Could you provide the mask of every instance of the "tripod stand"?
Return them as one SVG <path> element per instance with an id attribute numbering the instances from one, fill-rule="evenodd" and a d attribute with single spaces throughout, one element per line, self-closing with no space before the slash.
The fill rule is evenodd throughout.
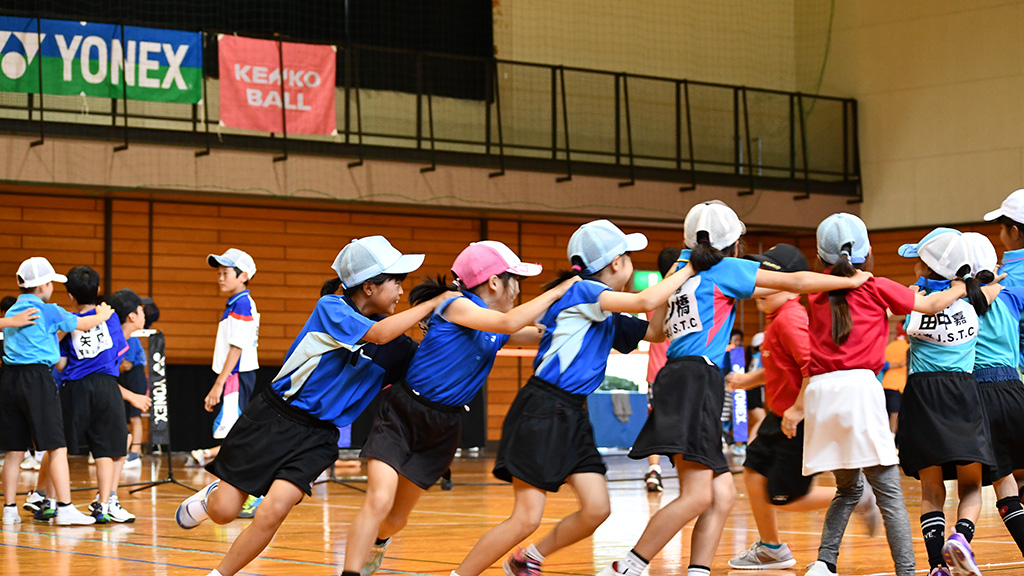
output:
<path id="1" fill-rule="evenodd" d="M 152 488 L 164 484 L 174 484 L 186 488 L 195 492 L 198 490 L 174 478 L 173 469 L 173 456 L 169 444 L 166 447 L 167 476 L 162 479 L 143 483 L 139 483 L 137 487 L 128 492 L 133 493 L 146 489 Z M 160 446 L 161 452 L 163 449 L 163 445 L 154 445 Z"/>
<path id="2" fill-rule="evenodd" d="M 335 471 L 336 459 L 334 463 L 332 463 L 329 469 L 329 474 L 328 478 L 321 480 L 314 481 L 314 485 L 328 483 L 338 484 L 357 491 L 365 493 L 367 490 L 352 484 L 353 481 L 357 481 L 365 483 L 365 479 L 356 480 L 355 478 L 348 478 L 346 479 L 338 478 Z"/>

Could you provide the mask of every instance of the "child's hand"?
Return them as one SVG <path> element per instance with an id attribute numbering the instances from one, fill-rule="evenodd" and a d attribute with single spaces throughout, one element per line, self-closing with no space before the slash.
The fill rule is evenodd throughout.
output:
<path id="1" fill-rule="evenodd" d="M 204 409 L 208 412 L 213 412 L 214 408 L 220 403 L 224 387 L 224 383 L 219 377 L 204 400 Z"/>
<path id="2" fill-rule="evenodd" d="M 789 438 L 795 437 L 797 433 L 797 427 L 804 418 L 804 410 L 795 404 L 784 412 L 781 427 L 784 434 Z"/>
<path id="3" fill-rule="evenodd" d="M 96 315 L 104 321 L 108 320 L 114 313 L 114 310 L 110 306 L 110 305 L 104 302 L 97 305 L 95 309 Z"/>
<path id="4" fill-rule="evenodd" d="M 148 396 L 139 394 L 134 394 L 129 397 L 128 401 L 131 405 L 140 410 L 145 411 L 149 409 L 152 404 L 152 400 Z"/>
<path id="5" fill-rule="evenodd" d="M 582 277 L 578 276 L 572 276 L 559 284 L 554 288 L 563 296 L 571 286 L 576 283 L 582 280 Z"/>
<path id="6" fill-rule="evenodd" d="M 855 288 L 862 285 L 869 279 L 874 276 L 869 272 L 861 270 L 857 270 L 851 278 L 853 280 Z"/>
<path id="7" fill-rule="evenodd" d="M 35 321 L 38 317 L 38 309 L 33 307 L 25 310 L 9 318 L 14 322 L 14 326 L 18 327 L 35 324 Z"/>

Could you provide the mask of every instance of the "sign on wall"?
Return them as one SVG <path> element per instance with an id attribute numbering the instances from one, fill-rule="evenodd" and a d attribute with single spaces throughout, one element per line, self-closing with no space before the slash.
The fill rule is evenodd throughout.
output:
<path id="1" fill-rule="evenodd" d="M 336 47 L 327 45 L 314 45 L 282 42 L 272 41 L 224 35 L 219 35 L 218 40 L 220 91 L 220 123 L 228 127 L 282 133 L 282 105 L 285 112 L 288 133 L 333 135 L 337 133 L 335 107 Z"/>
<path id="2" fill-rule="evenodd" d="M 183 103 L 198 103 L 202 96 L 202 43 L 200 33 L 95 23 L 12 17 L 0 17 L 0 91 L 40 93 L 40 66 L 44 94 L 123 98 L 127 92 L 127 99 Z"/>

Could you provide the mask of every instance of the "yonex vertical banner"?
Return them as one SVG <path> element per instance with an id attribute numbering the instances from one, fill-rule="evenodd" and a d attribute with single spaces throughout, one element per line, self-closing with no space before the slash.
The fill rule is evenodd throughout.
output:
<path id="1" fill-rule="evenodd" d="M 165 341 L 163 333 L 156 331 L 148 337 L 148 356 L 150 391 L 152 402 L 150 413 L 150 443 L 156 445 L 170 445 L 168 410 L 165 353 Z"/>
<path id="2" fill-rule="evenodd" d="M 202 41 L 199 33 L 82 22 L 12 17 L 0 17 L 0 91 L 39 93 L 40 67 L 42 67 L 43 94 L 95 96 L 110 98 L 124 98 L 126 89 L 128 99 L 183 103 L 198 103 L 202 95 Z"/>
<path id="3" fill-rule="evenodd" d="M 284 105 L 288 134 L 337 134 L 335 107 L 336 46 L 316 45 L 282 42 L 272 41 L 225 35 L 219 35 L 218 40 L 219 67 L 220 121 L 223 126 L 277 133 L 283 133 L 281 109 Z M 285 82 L 282 99 L 282 77 Z M 283 73 L 280 64 L 283 58 Z"/>

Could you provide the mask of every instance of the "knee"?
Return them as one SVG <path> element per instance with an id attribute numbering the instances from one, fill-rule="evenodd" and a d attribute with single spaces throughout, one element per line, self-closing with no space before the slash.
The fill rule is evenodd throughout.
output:
<path id="1" fill-rule="evenodd" d="M 213 505 L 213 502 L 208 502 L 207 511 L 210 520 L 219 525 L 228 524 L 238 517 L 238 511 L 232 511 L 223 506 L 219 506 Z"/>
<path id="2" fill-rule="evenodd" d="M 379 491 L 375 492 L 371 490 L 366 496 L 363 507 L 365 510 L 375 517 L 383 519 L 391 511 L 394 500 L 393 495 L 389 493 Z"/>
<path id="3" fill-rule="evenodd" d="M 610 515 L 610 503 L 606 499 L 605 501 L 589 505 L 585 508 L 580 509 L 580 514 L 587 524 L 595 528 L 603 523 Z"/>
<path id="4" fill-rule="evenodd" d="M 524 539 L 537 530 L 540 526 L 542 517 L 542 513 L 539 511 L 535 513 L 531 511 L 523 511 L 521 512 L 514 512 L 510 519 L 510 523 L 515 529 L 520 536 L 520 540 Z"/>
<path id="5" fill-rule="evenodd" d="M 736 501 L 737 497 L 737 493 L 730 474 L 727 482 L 720 482 L 715 485 L 713 505 L 717 508 L 728 510 L 732 508 Z"/>
<path id="6" fill-rule="evenodd" d="M 406 526 L 407 522 L 407 517 L 400 517 L 393 515 L 389 515 L 382 521 L 379 532 L 387 534 L 393 534 L 398 532 Z"/>

